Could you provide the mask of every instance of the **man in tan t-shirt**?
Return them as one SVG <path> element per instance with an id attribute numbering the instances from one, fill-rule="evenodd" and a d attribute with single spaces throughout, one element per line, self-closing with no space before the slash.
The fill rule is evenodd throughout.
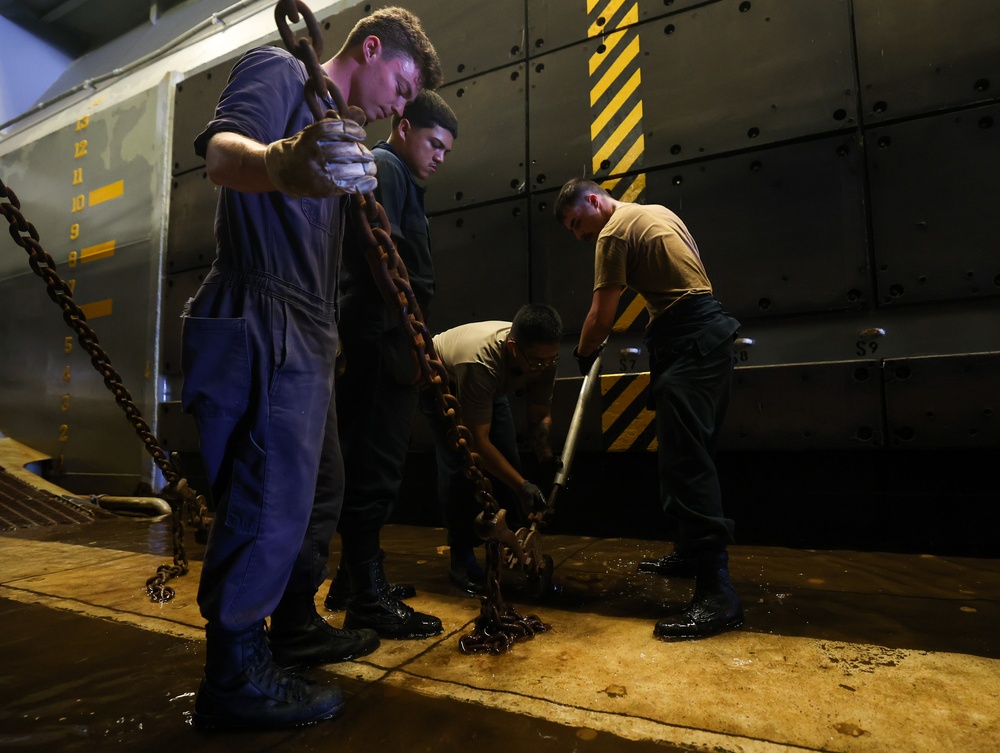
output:
<path id="1" fill-rule="evenodd" d="M 739 598 L 729 578 L 727 546 L 733 539 L 733 521 L 724 516 L 717 471 L 712 456 L 729 400 L 733 363 L 733 340 L 740 323 L 725 313 L 716 299 L 693 237 L 678 216 L 664 206 L 618 202 L 592 180 L 574 179 L 564 185 L 555 203 L 556 218 L 580 240 L 596 242 L 594 294 L 575 353 L 583 374 L 588 373 L 614 323 L 621 294 L 627 286 L 643 296 L 650 319 L 643 337 L 650 357 L 650 407 L 655 409 L 662 508 L 677 521 L 676 545 L 671 555 L 641 562 L 638 570 L 673 577 L 695 577 L 695 597 L 682 613 L 658 622 L 653 633 L 663 639 L 703 638 L 740 626 L 744 620 Z"/>
<path id="2" fill-rule="evenodd" d="M 461 402 L 461 419 L 472 435 L 473 447 L 492 482 L 494 498 L 508 511 L 509 520 L 527 523 L 527 515 L 544 507 L 546 501 L 540 489 L 521 474 L 515 426 L 507 395 L 524 394 L 527 406 L 527 421 L 536 457 L 543 463 L 554 459 L 549 439 L 550 411 L 562 328 L 561 319 L 555 309 L 543 304 L 526 304 L 516 313 L 513 322 L 489 321 L 461 325 L 433 336 L 434 350 L 447 372 L 451 390 Z M 485 575 L 475 556 L 474 547 L 481 542 L 473 531 L 473 521 L 483 508 L 476 498 L 473 484 L 465 475 L 461 455 L 453 450 L 447 434 L 448 425 L 425 399 L 422 408 L 434 431 L 439 494 L 446 518 L 450 551 L 449 579 L 456 587 L 471 593 L 484 593 Z"/>

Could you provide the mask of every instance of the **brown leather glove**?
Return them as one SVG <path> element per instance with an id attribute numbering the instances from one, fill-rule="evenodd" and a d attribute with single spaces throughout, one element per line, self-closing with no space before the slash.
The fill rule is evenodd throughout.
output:
<path id="1" fill-rule="evenodd" d="M 374 155 L 361 143 L 365 137 L 364 129 L 351 120 L 324 119 L 308 126 L 292 136 L 269 144 L 265 152 L 265 164 L 269 178 L 278 190 L 293 197 L 328 197 L 337 195 L 367 193 L 376 187 Z"/>

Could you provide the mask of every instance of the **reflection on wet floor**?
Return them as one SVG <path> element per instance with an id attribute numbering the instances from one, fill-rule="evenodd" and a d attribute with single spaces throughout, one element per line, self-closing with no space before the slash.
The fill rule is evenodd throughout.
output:
<path id="1" fill-rule="evenodd" d="M 6 750 L 84 750 L 103 742 L 150 750 L 308 750 L 493 751 L 674 751 L 995 751 L 1000 732 L 1000 564 L 996 560 L 737 546 L 731 552 L 732 575 L 745 603 L 746 627 L 706 641 L 665 643 L 652 638 L 652 626 L 667 610 L 684 607 L 692 584 L 635 572 L 638 559 L 668 550 L 663 542 L 566 536 L 546 536 L 542 546 L 554 558 L 556 588 L 546 600 L 530 600 L 518 573 L 505 573 L 504 594 L 523 613 L 538 613 L 553 629 L 499 657 L 463 655 L 457 649 L 458 637 L 468 632 L 479 607 L 447 584 L 443 530 L 410 526 L 388 526 L 383 539 L 388 577 L 418 586 L 414 606 L 442 617 L 445 635 L 424 641 L 388 641 L 365 660 L 309 670 L 313 676 L 342 684 L 350 699 L 342 719 L 295 731 L 214 736 L 197 733 L 188 724 L 204 656 L 200 617 L 194 603 L 201 548 L 187 541 L 193 573 L 175 582 L 179 596 L 167 606 L 150 605 L 141 589 L 157 563 L 170 561 L 171 546 L 168 523 L 118 519 L 13 532 L 0 537 L 0 614 L 4 621 L 0 747 Z M 342 615 L 321 611 L 339 626 Z"/>

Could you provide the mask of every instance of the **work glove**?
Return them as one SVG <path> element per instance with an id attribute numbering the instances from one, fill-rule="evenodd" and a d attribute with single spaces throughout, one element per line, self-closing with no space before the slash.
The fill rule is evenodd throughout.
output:
<path id="1" fill-rule="evenodd" d="M 363 128 L 351 120 L 325 119 L 309 125 L 291 137 L 273 142 L 267 146 L 264 158 L 268 176 L 277 189 L 294 198 L 309 197 L 318 198 L 371 192 L 377 184 L 374 157 L 362 142 L 366 135 Z"/>
<path id="2" fill-rule="evenodd" d="M 603 343 L 590 354 L 586 356 L 580 355 L 578 345 L 573 351 L 572 355 L 576 359 L 581 375 L 586 376 L 588 375 L 592 366 L 606 345 Z"/>
<path id="3" fill-rule="evenodd" d="M 530 518 L 531 513 L 540 511 L 545 509 L 546 505 L 546 500 L 539 487 L 526 479 L 516 493 L 521 509 L 526 520 Z"/>

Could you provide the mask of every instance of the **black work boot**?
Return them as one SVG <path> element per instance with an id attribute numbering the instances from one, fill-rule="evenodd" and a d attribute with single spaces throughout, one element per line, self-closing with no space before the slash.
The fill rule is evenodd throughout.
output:
<path id="1" fill-rule="evenodd" d="M 351 629 L 372 628 L 381 638 L 402 639 L 413 639 L 429 637 L 443 632 L 442 622 L 437 617 L 417 612 L 400 600 L 392 598 L 388 593 L 388 584 L 385 579 L 381 558 L 377 558 L 356 566 L 348 566 L 352 582 L 352 594 L 348 601 L 344 622 L 344 626 Z"/>
<path id="2" fill-rule="evenodd" d="M 724 550 L 699 554 L 694 598 L 684 611 L 656 624 L 653 635 L 664 640 L 693 639 L 708 637 L 739 627 L 743 624 L 743 614 L 739 598 L 730 580 L 728 568 L 728 553 Z"/>
<path id="3" fill-rule="evenodd" d="M 381 645 L 378 636 L 373 630 L 344 630 L 329 625 L 316 611 L 313 601 L 307 593 L 282 600 L 273 612 L 268 638 L 275 660 L 283 666 L 302 664 L 329 663 L 341 662 L 369 654 Z"/>
<path id="4" fill-rule="evenodd" d="M 324 601 L 325 608 L 332 611 L 340 611 L 345 609 L 350 595 L 350 578 L 342 558 Z M 391 597 L 398 600 L 404 600 L 416 596 L 416 588 L 411 584 L 390 584 L 388 586 L 388 592 Z M 384 561 L 385 551 L 380 549 L 379 554 L 380 561 Z"/>
<path id="5" fill-rule="evenodd" d="M 665 577 L 694 578 L 697 574 L 697 561 L 690 555 L 675 548 L 671 553 L 657 559 L 641 560 L 636 570 L 641 573 L 653 573 Z"/>
<path id="6" fill-rule="evenodd" d="M 205 673 L 196 698 L 193 723 L 201 729 L 272 729 L 310 724 L 339 715 L 344 709 L 344 698 L 338 686 L 320 686 L 309 680 L 281 669 L 273 661 L 265 639 L 264 626 L 262 622 L 245 631 L 233 632 L 209 628 L 207 632 L 207 653 Z"/>

